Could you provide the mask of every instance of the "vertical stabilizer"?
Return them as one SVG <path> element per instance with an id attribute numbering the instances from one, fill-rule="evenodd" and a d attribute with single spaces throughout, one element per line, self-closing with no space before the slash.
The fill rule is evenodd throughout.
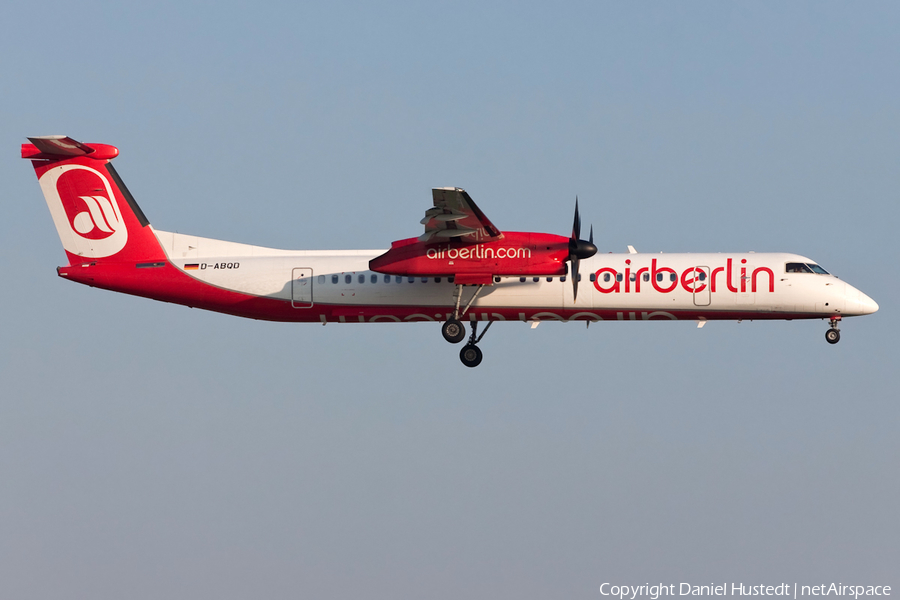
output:
<path id="1" fill-rule="evenodd" d="M 118 155 L 118 148 L 103 144 L 83 144 L 65 136 L 28 137 L 32 144 L 22 144 L 22 157 L 31 160 L 56 228 L 71 265 L 100 261 L 105 262 L 119 262 L 165 260 L 165 256 L 149 223 L 109 161 Z"/>

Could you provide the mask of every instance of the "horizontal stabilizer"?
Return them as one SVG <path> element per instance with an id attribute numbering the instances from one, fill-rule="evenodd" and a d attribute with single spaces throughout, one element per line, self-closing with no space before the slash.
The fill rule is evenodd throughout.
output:
<path id="1" fill-rule="evenodd" d="M 22 144 L 22 158 L 35 159 L 60 160 L 91 155 L 92 159 L 102 160 L 115 158 L 119 152 L 116 147 L 105 144 L 87 144 L 79 142 L 67 136 L 59 135 L 47 136 L 29 137 L 30 144 Z"/>
<path id="2" fill-rule="evenodd" d="M 42 153 L 47 154 L 70 157 L 86 155 L 95 151 L 86 145 L 81 143 L 66 136 L 58 135 L 53 136 L 28 137 L 28 138 Z"/>

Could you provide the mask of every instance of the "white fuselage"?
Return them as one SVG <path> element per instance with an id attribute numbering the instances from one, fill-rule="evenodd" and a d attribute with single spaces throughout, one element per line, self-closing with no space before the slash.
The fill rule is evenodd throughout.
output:
<path id="1" fill-rule="evenodd" d="M 634 254 L 598 254 L 581 262 L 579 292 L 575 302 L 571 281 L 564 277 L 501 277 L 481 291 L 470 308 L 471 318 L 480 320 L 601 319 L 767 319 L 822 318 L 870 314 L 878 305 L 859 290 L 829 274 L 787 272 L 786 264 L 815 264 L 811 259 L 787 253 Z M 217 288 L 292 304 L 298 313 L 288 320 L 316 321 L 349 320 L 335 315 L 352 316 L 351 321 L 408 320 L 443 320 L 454 307 L 456 286 L 445 278 L 388 275 L 367 270 L 369 261 L 384 250 L 320 251 L 285 251 L 164 232 L 155 232 L 171 263 L 192 277 Z M 465 291 L 461 302 L 465 305 L 472 292 Z M 417 308 L 416 314 L 402 308 Z"/>

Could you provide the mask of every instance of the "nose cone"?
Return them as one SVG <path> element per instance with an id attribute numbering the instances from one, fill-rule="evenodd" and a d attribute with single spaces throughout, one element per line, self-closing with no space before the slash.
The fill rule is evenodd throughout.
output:
<path id="1" fill-rule="evenodd" d="M 850 315 L 865 315 L 875 313 L 879 308 L 878 304 L 868 296 L 860 291 L 848 285 L 846 300 L 846 313 Z"/>
<path id="2" fill-rule="evenodd" d="M 860 298 L 859 302 L 860 304 L 861 314 L 871 314 L 877 312 L 879 308 L 878 304 L 872 299 L 864 293 L 860 292 Z"/>

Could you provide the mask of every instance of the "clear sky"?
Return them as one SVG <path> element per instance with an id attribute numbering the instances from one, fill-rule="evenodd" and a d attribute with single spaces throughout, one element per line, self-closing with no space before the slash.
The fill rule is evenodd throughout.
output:
<path id="1" fill-rule="evenodd" d="M 900 586 L 900 473 L 897 244 L 900 141 L 900 9 L 896 3 L 543 3 L 247 3 L 219 2 L 16 2 L 0 11 L 0 121 L 4 282 L 0 298 L 0 597 L 21 599 L 444 598 L 600 598 L 599 584 L 834 582 Z M 433 186 L 464 186 L 500 229 L 569 233 L 575 194 L 601 251 L 790 251 L 811 257 L 879 302 L 878 314 L 844 321 L 840 345 L 827 345 L 823 321 L 689 323 L 507 324 L 494 327 L 482 342 L 485 362 L 467 370 L 433 324 L 317 326 L 248 321 L 77 286 L 55 276 L 65 257 L 30 165 L 17 157 L 25 136 L 50 134 L 119 146 L 117 169 L 157 229 L 290 249 L 377 248 L 416 234 Z"/>

